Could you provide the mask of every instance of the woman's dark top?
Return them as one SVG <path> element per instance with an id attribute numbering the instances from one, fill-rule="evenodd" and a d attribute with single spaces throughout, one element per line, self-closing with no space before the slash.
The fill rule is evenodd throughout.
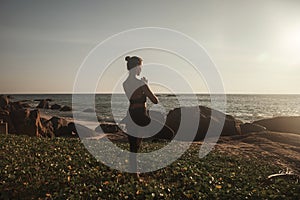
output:
<path id="1" fill-rule="evenodd" d="M 128 100 L 130 101 L 130 104 L 145 103 L 146 101 L 146 97 L 147 96 L 143 95 L 139 98 L 133 99 Z"/>

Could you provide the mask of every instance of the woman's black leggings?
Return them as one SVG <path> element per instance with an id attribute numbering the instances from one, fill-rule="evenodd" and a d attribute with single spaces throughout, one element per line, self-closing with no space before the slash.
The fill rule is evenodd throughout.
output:
<path id="1" fill-rule="evenodd" d="M 151 120 L 145 107 L 143 107 L 139 108 L 129 109 L 129 113 L 132 120 L 136 125 L 140 126 L 144 126 L 148 125 L 151 121 Z M 129 131 L 128 138 L 130 146 L 130 151 L 133 152 L 137 153 L 140 148 L 142 140 L 142 138 L 132 136 L 130 133 L 131 131 L 135 131 L 135 129 L 130 127 L 130 124 L 128 128 L 127 126 L 127 130 Z"/>

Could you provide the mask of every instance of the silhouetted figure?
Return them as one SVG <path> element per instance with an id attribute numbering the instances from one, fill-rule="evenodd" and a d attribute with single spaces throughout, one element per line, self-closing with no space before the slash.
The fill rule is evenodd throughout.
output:
<path id="1" fill-rule="evenodd" d="M 157 97 L 153 94 L 148 85 L 148 81 L 144 76 L 141 80 L 136 77 L 140 75 L 142 67 L 142 59 L 136 56 L 131 57 L 127 55 L 125 59 L 127 62 L 127 69 L 129 70 L 129 74 L 126 80 L 124 81 L 123 86 L 126 95 L 130 102 L 129 108 L 127 113 L 135 124 L 134 126 L 132 123 L 127 123 L 128 138 L 130 146 L 130 151 L 134 153 L 138 152 L 140 148 L 142 140 L 142 138 L 137 136 L 144 133 L 138 133 L 135 131 L 138 131 L 135 126 L 144 126 L 148 125 L 151 121 L 146 108 L 146 99 L 147 97 L 155 104 L 159 103 Z M 137 168 L 136 153 L 129 158 L 130 166 L 133 171 L 137 172 Z M 135 136 L 129 135 L 134 132 Z M 136 174 L 138 178 L 138 173 L 136 173 Z"/>

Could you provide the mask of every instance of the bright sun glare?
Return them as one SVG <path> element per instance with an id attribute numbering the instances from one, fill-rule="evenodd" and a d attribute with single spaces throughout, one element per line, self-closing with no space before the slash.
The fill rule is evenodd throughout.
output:
<path id="1" fill-rule="evenodd" d="M 283 34 L 282 35 L 282 47 L 281 52 L 282 52 L 281 56 L 286 57 L 284 58 L 288 59 L 285 63 L 291 66 L 299 66 L 300 62 L 299 51 L 300 53 L 300 24 L 298 27 L 294 26 L 288 29 L 284 30 Z"/>
<path id="2" fill-rule="evenodd" d="M 285 42 L 288 48 L 292 50 L 296 50 L 299 51 L 300 49 L 300 27 L 298 27 L 293 29 L 292 29 L 287 32 L 285 36 Z"/>

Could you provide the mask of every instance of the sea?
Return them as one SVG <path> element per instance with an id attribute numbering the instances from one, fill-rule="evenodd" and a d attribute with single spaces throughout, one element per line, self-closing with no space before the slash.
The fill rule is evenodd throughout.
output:
<path id="1" fill-rule="evenodd" d="M 273 94 L 275 95 L 259 94 L 231 94 L 221 95 L 199 94 L 157 94 L 160 104 L 154 105 L 147 99 L 147 106 L 149 110 L 159 111 L 165 115 L 171 110 L 178 107 L 199 105 L 206 106 L 217 109 L 222 107 L 221 111 L 233 116 L 237 119 L 241 120 L 244 122 L 252 122 L 259 119 L 268 118 L 279 116 L 300 116 L 300 95 L 294 95 L 290 94 L 286 95 Z M 76 108 L 71 111 L 63 111 L 47 109 L 40 109 L 46 114 L 71 119 L 75 116 L 80 116 L 80 120 L 83 122 L 93 124 L 96 115 L 98 120 L 105 121 L 114 121 L 118 122 L 124 118 L 129 105 L 128 100 L 125 94 L 120 93 L 118 94 L 78 94 L 74 95 L 70 94 L 10 94 L 11 101 L 24 101 L 29 104 L 32 108 L 36 107 L 39 103 L 38 99 L 52 99 L 49 103 L 51 105 L 56 104 L 70 106 Z M 220 103 L 216 97 L 220 97 Z"/>

